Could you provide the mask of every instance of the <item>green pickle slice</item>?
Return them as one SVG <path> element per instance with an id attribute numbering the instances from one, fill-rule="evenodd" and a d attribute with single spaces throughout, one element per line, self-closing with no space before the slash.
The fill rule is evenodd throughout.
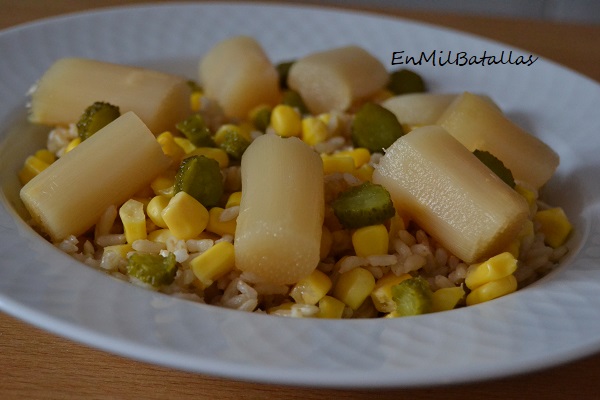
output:
<path id="1" fill-rule="evenodd" d="M 84 111 L 76 125 L 78 131 L 78 135 L 82 142 L 104 127 L 116 119 L 121 115 L 120 112 L 119 107 L 105 102 L 95 102 Z"/>
<path id="2" fill-rule="evenodd" d="M 382 223 L 395 215 L 395 209 L 389 193 L 383 186 L 369 182 L 366 182 L 358 186 L 353 187 L 342 193 L 333 201 L 332 206 L 334 213 L 340 222 L 345 228 L 350 229 L 358 228 Z"/>
<path id="3" fill-rule="evenodd" d="M 196 155 L 184 159 L 181 163 L 175 177 L 174 192 L 184 191 L 193 197 L 208 208 L 217 205 L 221 198 L 224 192 L 224 186 L 223 179 L 218 162 L 216 160 L 200 155 Z"/>
<path id="4" fill-rule="evenodd" d="M 351 136 L 354 146 L 367 148 L 372 153 L 381 153 L 405 133 L 395 114 L 378 104 L 369 102 L 364 104 L 355 115 L 351 128 Z"/>
<path id="5" fill-rule="evenodd" d="M 432 308 L 432 292 L 426 279 L 419 277 L 415 277 L 403 281 L 392 287 L 392 297 L 396 304 L 396 313 L 400 316 L 411 316 L 424 314 L 430 312 Z"/>
<path id="6" fill-rule="evenodd" d="M 127 274 L 139 280 L 156 288 L 164 285 L 168 285 L 173 282 L 177 268 L 175 255 L 169 252 L 166 257 L 159 254 L 139 253 L 134 253 L 128 258 Z"/>

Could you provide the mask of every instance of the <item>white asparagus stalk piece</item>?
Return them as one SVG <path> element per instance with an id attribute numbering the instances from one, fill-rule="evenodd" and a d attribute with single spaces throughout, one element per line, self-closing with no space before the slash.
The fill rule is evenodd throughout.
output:
<path id="1" fill-rule="evenodd" d="M 263 49 L 255 39 L 245 36 L 237 36 L 222 41 L 213 47 L 201 60 L 199 66 L 199 78 L 207 97 L 217 101 L 227 116 L 237 118 L 247 118 L 249 113 L 254 107 L 264 104 L 273 106 L 280 100 L 279 77 L 275 67 L 271 62 Z"/>
<path id="2" fill-rule="evenodd" d="M 279 284 L 291 284 L 310 274 L 318 265 L 320 258 L 320 245 L 324 213 L 323 170 L 322 161 L 318 154 L 298 138 L 283 138 L 274 134 L 266 134 L 253 141 L 242 157 L 242 196 L 235 235 L 235 256 L 237 268 L 257 275 L 266 281 Z"/>
<path id="3" fill-rule="evenodd" d="M 415 129 L 399 139 L 387 149 L 373 175 L 373 182 L 383 185 L 389 191 L 396 208 L 406 213 L 453 254 L 469 263 L 483 259 L 503 251 L 519 232 L 528 215 L 527 202 L 515 191 L 502 181 L 461 144 L 442 128 L 438 126 L 428 126 Z"/>
<path id="4" fill-rule="evenodd" d="M 184 119 L 190 113 L 189 100 L 190 91 L 184 78 L 156 71 L 134 67 L 78 58 L 64 58 L 55 62 L 40 79 L 32 93 L 29 120 L 35 123 L 50 125 L 64 125 L 77 122 L 86 108 L 97 101 L 104 101 L 119 107 L 122 114 L 133 110 L 155 135 L 174 128 L 175 124 Z"/>
<path id="5" fill-rule="evenodd" d="M 456 99 L 441 116 L 437 123 L 444 128 L 470 151 L 479 150 L 488 151 L 503 162 L 511 171 L 516 180 L 528 183 L 537 189 L 544 185 L 554 173 L 559 163 L 559 156 L 547 145 L 539 139 L 524 130 L 508 119 L 504 114 L 480 97 L 471 93 L 465 92 Z"/>
<path id="6" fill-rule="evenodd" d="M 98 221 L 105 210 L 111 205 L 118 206 L 130 198 L 170 165 L 170 159 L 164 155 L 160 146 L 152 133 L 133 112 L 128 112 L 100 130 L 52 164 L 26 184 L 20 191 L 20 196 L 35 222 L 56 242 L 70 235 L 79 235 L 84 233 Z"/>
<path id="7" fill-rule="evenodd" d="M 389 79 L 389 74 L 381 62 L 365 50 L 357 46 L 347 46 L 326 51 L 311 54 L 296 61 L 291 67 L 288 77 L 288 85 L 293 89 L 299 92 L 310 111 L 315 114 L 327 112 L 333 110 L 343 111 L 348 109 L 355 101 L 366 98 L 374 94 L 385 86 Z"/>

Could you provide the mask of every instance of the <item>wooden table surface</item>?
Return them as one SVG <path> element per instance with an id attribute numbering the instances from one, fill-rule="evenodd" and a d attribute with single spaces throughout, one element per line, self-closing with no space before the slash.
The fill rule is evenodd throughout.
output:
<path id="1" fill-rule="evenodd" d="M 33 327 L 0 312 L 0 399 L 156 399 L 160 398 L 233 399 L 245 398 L 268 399 L 403 399 L 507 399 L 528 398 L 543 399 L 598 398 L 600 387 L 600 354 L 562 366 L 526 375 L 465 385 L 415 389 L 391 390 L 327 390 L 246 383 L 178 371 L 134 361 L 83 346 Z M 409 11 L 392 11 L 394 15 L 458 29 L 501 41 L 551 59 L 600 82 L 600 25 L 590 26 L 539 21 L 440 14 Z M 90 9 L 143 1 L 103 0 L 0 0 L 0 29 L 49 16 Z"/>

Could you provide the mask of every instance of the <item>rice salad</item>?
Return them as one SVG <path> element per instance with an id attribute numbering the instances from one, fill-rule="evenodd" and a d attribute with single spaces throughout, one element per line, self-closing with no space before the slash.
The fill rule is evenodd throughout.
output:
<path id="1" fill-rule="evenodd" d="M 223 40 L 200 59 L 198 79 L 192 80 L 137 68 L 79 59 L 63 59 L 49 69 L 31 91 L 30 122 L 50 126 L 46 147 L 29 156 L 18 176 L 24 186 L 20 196 L 31 215 L 30 224 L 61 251 L 115 278 L 178 298 L 237 310 L 292 317 L 343 318 L 402 317 L 471 306 L 513 293 L 552 271 L 568 251 L 567 243 L 573 228 L 561 207 L 544 203 L 539 194 L 558 166 L 558 156 L 539 140 L 512 123 L 489 97 L 470 93 L 436 94 L 427 92 L 426 83 L 411 70 L 387 71 L 379 61 L 358 46 L 335 49 L 273 64 L 255 39 L 241 36 Z M 501 142 L 510 140 L 515 161 L 505 154 Z M 72 78 L 87 83 L 69 86 Z"/>

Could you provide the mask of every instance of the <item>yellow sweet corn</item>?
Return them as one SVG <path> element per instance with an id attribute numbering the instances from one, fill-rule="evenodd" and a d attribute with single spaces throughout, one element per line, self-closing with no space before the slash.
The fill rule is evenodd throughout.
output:
<path id="1" fill-rule="evenodd" d="M 372 179 L 373 174 L 374 170 L 374 167 L 368 164 L 363 164 L 363 165 L 356 169 L 355 170 L 353 174 L 359 179 L 362 181 L 371 181 Z"/>
<path id="2" fill-rule="evenodd" d="M 465 295 L 464 289 L 460 286 L 457 287 L 441 288 L 432 293 L 432 311 L 435 312 L 444 311 L 453 309 L 457 306 L 459 302 Z"/>
<path id="3" fill-rule="evenodd" d="M 303 304 L 308 304 L 312 305 L 316 304 L 328 293 L 332 286 L 332 281 L 326 274 L 319 270 L 314 270 L 309 276 L 302 279 L 296 283 L 290 291 L 290 295 L 296 303 Z"/>
<path id="4" fill-rule="evenodd" d="M 53 153 L 49 150 L 45 149 L 41 149 L 37 151 L 36 151 L 34 155 L 34 156 L 48 164 L 52 164 L 55 160 L 56 162 L 56 157 L 54 153 Z"/>
<path id="5" fill-rule="evenodd" d="M 146 239 L 147 235 L 146 226 L 146 217 L 144 213 L 144 204 L 134 199 L 129 199 L 119 208 L 119 215 L 122 222 L 127 243 L 132 244 L 135 240 L 142 239 Z"/>
<path id="6" fill-rule="evenodd" d="M 302 131 L 301 115 L 292 107 L 288 105 L 279 104 L 272 110 L 271 117 L 271 125 L 277 134 L 284 137 L 300 136 Z"/>
<path id="7" fill-rule="evenodd" d="M 353 173 L 355 170 L 355 166 L 353 158 L 349 156 L 339 156 L 335 155 L 321 154 L 321 158 L 323 163 L 323 170 L 325 175 L 335 173 Z"/>
<path id="8" fill-rule="evenodd" d="M 223 241 L 216 244 L 190 261 L 190 265 L 193 272 L 199 282 L 199 286 L 204 289 L 210 286 L 213 282 L 229 272 L 234 268 L 235 261 L 233 244 Z"/>
<path id="9" fill-rule="evenodd" d="M 69 152 L 79 145 L 81 142 L 81 138 L 78 137 L 71 140 L 65 149 L 64 154 L 65 152 L 65 154 Z"/>
<path id="10" fill-rule="evenodd" d="M 292 307 L 295 303 L 290 302 L 286 302 L 276 306 L 270 307 L 267 311 L 268 314 L 273 314 L 278 312 L 279 311 L 290 311 Z"/>
<path id="11" fill-rule="evenodd" d="M 338 319 L 342 318 L 343 312 L 345 308 L 345 304 L 341 301 L 331 296 L 326 295 L 318 302 L 319 312 L 317 316 L 319 318 L 334 319 Z"/>
<path id="12" fill-rule="evenodd" d="M 326 140 L 329 134 L 326 124 L 321 119 L 311 116 L 302 118 L 302 132 L 301 137 L 303 141 L 312 146 L 318 143 L 320 143 Z"/>
<path id="13" fill-rule="evenodd" d="M 190 96 L 190 107 L 192 111 L 196 112 L 200 111 L 202 104 L 203 92 L 201 91 L 193 91 Z"/>
<path id="14" fill-rule="evenodd" d="M 375 280 L 371 272 L 361 267 L 357 267 L 340 275 L 333 290 L 333 296 L 354 310 L 358 309 L 375 287 Z"/>
<path id="15" fill-rule="evenodd" d="M 209 218 L 208 210 L 198 201 L 193 197 L 185 192 L 181 191 L 171 198 L 168 205 L 163 210 L 161 214 L 164 221 L 168 228 L 176 238 L 187 240 L 194 238 L 200 234 L 207 226 Z"/>
<path id="16" fill-rule="evenodd" d="M 239 191 L 237 192 L 231 193 L 227 200 L 225 208 L 228 208 L 240 205 L 242 193 L 243 192 Z"/>
<path id="17" fill-rule="evenodd" d="M 221 216 L 224 210 L 223 208 L 217 207 L 212 207 L 209 211 L 209 217 L 207 225 L 205 229 L 210 232 L 212 232 L 222 236 L 225 235 L 235 235 L 236 225 L 236 218 L 231 219 L 226 221 L 221 221 Z"/>
<path id="18" fill-rule="evenodd" d="M 367 226 L 356 229 L 352 235 L 352 242 L 356 255 L 360 257 L 365 257 L 373 255 L 381 255 L 388 254 L 389 237 L 387 229 L 383 224 Z"/>
<path id="19" fill-rule="evenodd" d="M 148 216 L 154 224 L 161 228 L 168 228 L 162 216 L 162 212 L 167 206 L 170 200 L 169 196 L 159 195 L 153 197 L 148 203 L 146 208 L 146 212 Z"/>
<path id="20" fill-rule="evenodd" d="M 320 256 L 321 260 L 322 260 L 328 256 L 333 244 L 333 239 L 331 231 L 327 228 L 328 227 L 323 226 L 322 230 L 320 250 Z"/>
<path id="21" fill-rule="evenodd" d="M 24 185 L 36 176 L 42 171 L 46 169 L 50 164 L 36 156 L 32 155 L 27 157 L 23 166 L 18 175 L 20 182 Z"/>
<path id="22" fill-rule="evenodd" d="M 152 181 L 150 185 L 155 195 L 164 195 L 170 197 L 173 195 L 174 186 L 175 180 L 175 171 L 167 170 L 159 175 Z"/>
<path id="23" fill-rule="evenodd" d="M 376 284 L 370 295 L 375 307 L 378 311 L 388 313 L 393 311 L 397 308 L 392 296 L 392 287 L 407 279 L 411 278 L 410 274 L 397 275 L 392 272 L 390 272 L 377 280 Z"/>
<path id="24" fill-rule="evenodd" d="M 517 282 L 514 275 L 508 275 L 503 278 L 492 281 L 478 287 L 467 295 L 466 302 L 467 306 L 470 306 L 498 298 L 516 291 L 517 287 Z"/>
<path id="25" fill-rule="evenodd" d="M 368 163 L 370 160 L 371 155 L 368 149 L 359 147 L 352 150 L 346 150 L 335 153 L 335 155 L 344 156 L 349 156 L 353 158 L 356 169 Z"/>
<path id="26" fill-rule="evenodd" d="M 559 207 L 555 207 L 537 212 L 533 220 L 541 224 L 539 231 L 544 234 L 545 243 L 552 247 L 556 248 L 564 244 L 573 228 L 563 209 Z"/>
<path id="27" fill-rule="evenodd" d="M 511 253 L 507 252 L 503 252 L 479 264 L 474 265 L 470 267 L 465 280 L 465 283 L 469 289 L 475 289 L 483 285 L 496 280 L 501 279 L 514 273 L 517 268 L 517 261 Z"/>
<path id="28" fill-rule="evenodd" d="M 118 255 L 120 257 L 124 259 L 127 259 L 127 254 L 132 251 L 133 251 L 132 245 L 130 244 L 122 244 L 120 245 L 113 245 L 104 247 L 103 252 L 106 253 L 114 253 Z"/>
<path id="29" fill-rule="evenodd" d="M 173 140 L 174 140 L 176 144 L 180 146 L 185 152 L 187 155 L 191 152 L 196 149 L 196 147 L 189 139 L 182 137 L 174 136 Z"/>
<path id="30" fill-rule="evenodd" d="M 218 162 L 220 168 L 224 168 L 228 167 L 229 163 L 229 158 L 226 152 L 220 148 L 206 147 L 199 147 L 186 154 L 186 158 L 189 157 L 198 155 L 199 156 L 204 156 L 213 159 Z"/>
<path id="31" fill-rule="evenodd" d="M 523 197 L 524 197 L 528 204 L 531 212 L 536 209 L 537 193 L 531 189 L 525 187 L 517 184 L 514 189 Z"/>
<path id="32" fill-rule="evenodd" d="M 185 150 L 180 146 L 176 142 L 171 132 L 165 131 L 157 136 L 157 140 L 159 144 L 160 144 L 164 154 L 171 158 L 175 163 L 179 163 L 185 155 Z"/>
<path id="33" fill-rule="evenodd" d="M 176 238 L 171 232 L 169 229 L 158 229 L 148 233 L 147 239 L 154 242 L 166 243 L 170 238 Z"/>

